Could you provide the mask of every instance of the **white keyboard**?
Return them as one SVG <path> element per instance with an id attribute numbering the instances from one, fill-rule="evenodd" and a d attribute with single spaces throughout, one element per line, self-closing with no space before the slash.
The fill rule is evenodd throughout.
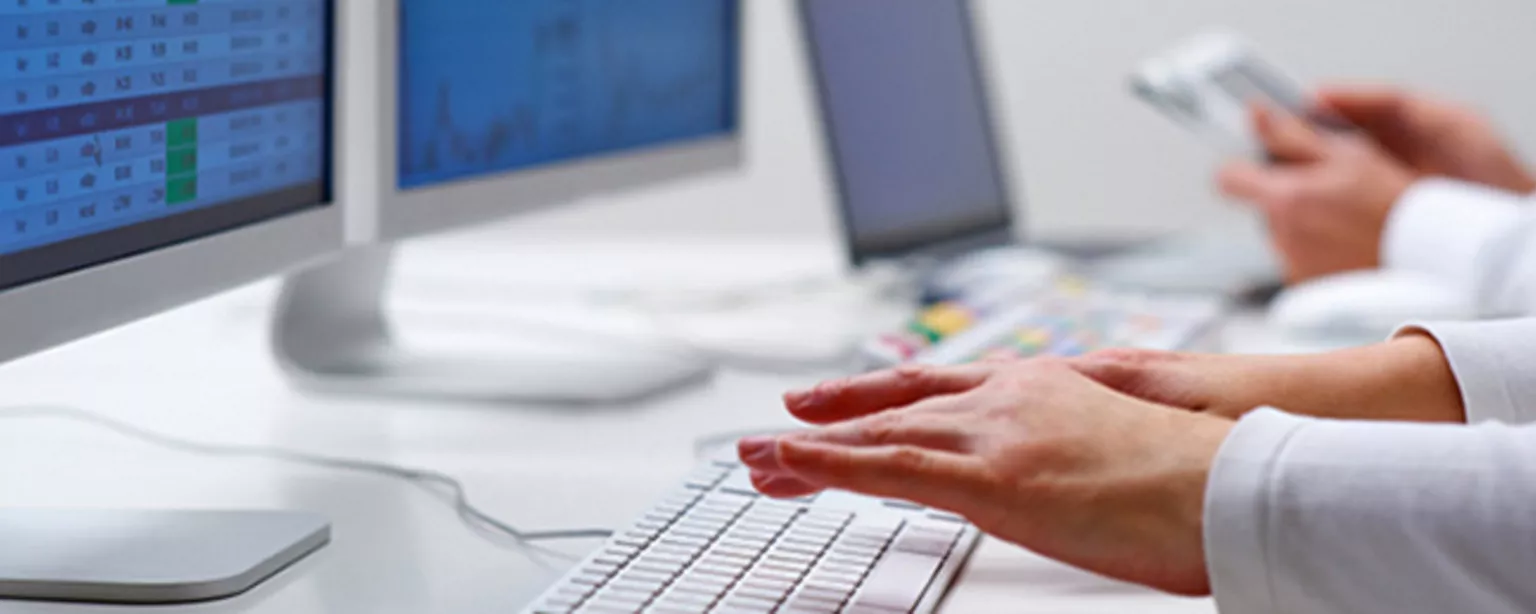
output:
<path id="1" fill-rule="evenodd" d="M 833 491 L 797 500 L 777 501 L 758 495 L 750 484 L 748 471 L 732 460 L 715 460 L 701 466 L 673 491 L 548 590 L 525 612 L 554 614 L 651 612 L 672 614 L 733 613 L 932 613 L 980 538 L 978 531 L 958 517 L 905 502 L 886 501 Z"/>

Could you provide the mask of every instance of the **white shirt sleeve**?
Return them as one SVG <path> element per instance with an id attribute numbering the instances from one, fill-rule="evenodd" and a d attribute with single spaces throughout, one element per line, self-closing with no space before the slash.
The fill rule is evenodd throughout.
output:
<path id="1" fill-rule="evenodd" d="M 1496 421 L 1508 424 L 1536 424 L 1536 319 L 1457 323 L 1417 324 L 1406 329 L 1423 331 L 1436 339 L 1446 356 L 1458 383 L 1469 423 Z M 1536 502 L 1532 502 L 1533 515 L 1536 515 Z"/>
<path id="2" fill-rule="evenodd" d="M 1205 532 L 1207 559 L 1218 608 L 1224 613 L 1265 614 L 1442 614 L 1455 611 L 1494 614 L 1536 612 L 1536 440 L 1536 425 L 1514 426 L 1489 421 L 1478 426 L 1350 422 L 1300 418 L 1266 408 L 1241 420 L 1217 456 L 1206 495 Z"/>
<path id="3" fill-rule="evenodd" d="M 1526 207 L 1524 196 L 1473 184 L 1443 179 L 1427 179 L 1414 184 L 1395 206 L 1384 229 L 1382 261 L 1386 268 L 1427 274 L 1458 285 L 1474 299 L 1483 316 L 1536 315 L 1536 207 Z"/>

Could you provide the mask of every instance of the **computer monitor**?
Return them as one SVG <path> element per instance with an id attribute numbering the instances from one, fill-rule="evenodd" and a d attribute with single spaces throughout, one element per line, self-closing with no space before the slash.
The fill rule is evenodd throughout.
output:
<path id="1" fill-rule="evenodd" d="M 349 222 L 349 234 L 360 246 L 343 259 L 291 279 L 280 306 L 275 344 L 280 360 L 301 384 L 336 390 L 507 400 L 609 401 L 637 397 L 708 373 L 696 358 L 624 348 L 590 360 L 565 360 L 547 356 L 469 356 L 398 347 L 382 308 L 393 242 L 654 183 L 736 168 L 741 161 L 741 9 L 739 0 L 462 0 L 391 0 L 367 3 L 375 21 L 376 97 L 349 108 L 369 137 L 348 144 L 357 156 L 368 158 L 368 171 L 355 175 L 357 194 L 374 205 Z"/>
<path id="2" fill-rule="evenodd" d="M 340 246 L 342 215 L 332 200 L 329 4 L 324 0 L 278 0 L 193 4 L 157 2 L 11 2 L 0 4 L 0 217 L 0 360 L 19 358 L 305 262 Z"/>
<path id="3" fill-rule="evenodd" d="M 0 4 L 0 362 L 14 360 L 301 264 L 342 248 L 344 214 L 334 202 L 332 24 L 337 20 L 330 0 L 233 0 L 217 2 L 19 0 Z M 0 556 L 0 593 L 9 596 L 113 601 L 206 599 L 242 589 L 323 543 L 323 524 L 255 515 L 212 517 L 193 513 L 171 517 L 23 513 L 0 511 L 0 543 L 11 544 L 12 557 Z M 258 558 L 240 579 L 210 578 L 217 569 L 184 569 L 201 589 L 189 589 L 157 564 L 192 565 L 204 554 L 237 566 L 250 548 Z M 190 530 L 204 536 L 247 535 L 244 550 L 221 539 L 174 540 L 158 549 L 155 538 Z M 113 584 L 111 575 L 125 570 L 133 578 Z"/>
<path id="4" fill-rule="evenodd" d="M 818 87 L 826 142 L 836 181 L 842 223 L 850 259 L 856 266 L 874 260 L 947 255 L 1010 243 L 1014 237 L 1013 207 L 1002 152 L 996 139 L 969 0 L 802 0 L 800 5 L 811 65 Z"/>

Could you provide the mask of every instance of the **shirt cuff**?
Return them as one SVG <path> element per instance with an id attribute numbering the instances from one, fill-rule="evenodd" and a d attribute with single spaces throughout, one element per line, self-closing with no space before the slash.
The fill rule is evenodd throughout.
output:
<path id="1" fill-rule="evenodd" d="M 1498 422 L 1515 425 L 1536 421 L 1536 415 L 1522 409 L 1515 399 L 1523 398 L 1510 390 L 1506 371 L 1525 369 L 1533 356 L 1526 343 L 1536 332 L 1536 320 L 1508 320 L 1504 321 L 1416 324 L 1402 328 L 1394 337 L 1414 332 L 1428 334 L 1440 345 L 1459 387 L 1468 423 Z"/>
<path id="2" fill-rule="evenodd" d="M 1280 464 L 1283 450 L 1290 439 L 1308 420 L 1270 409 L 1261 409 L 1249 414 L 1240 421 L 1220 448 L 1209 477 L 1204 507 L 1204 544 L 1209 577 L 1219 611 L 1266 614 L 1282 612 L 1271 576 L 1274 564 L 1271 546 L 1276 538 L 1270 518 L 1271 505 L 1267 498 L 1273 483 L 1272 475 Z"/>
<path id="3" fill-rule="evenodd" d="M 1399 200 L 1389 215 L 1384 232 L 1381 259 L 1386 268 L 1427 274 L 1449 282 L 1463 285 L 1465 290 L 1476 291 L 1469 285 L 1484 276 L 1478 274 L 1481 254 L 1490 237 L 1518 221 L 1524 197 L 1474 184 L 1444 179 L 1425 179 L 1414 184 Z"/>

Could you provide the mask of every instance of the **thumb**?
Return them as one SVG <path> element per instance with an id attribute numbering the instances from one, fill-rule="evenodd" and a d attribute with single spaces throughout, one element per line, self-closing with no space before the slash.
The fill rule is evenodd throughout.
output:
<path id="1" fill-rule="evenodd" d="M 1255 130 L 1264 147 L 1273 159 L 1285 162 L 1309 162 L 1322 158 L 1326 150 L 1326 144 L 1322 136 L 1306 121 L 1289 113 L 1281 111 L 1274 111 L 1265 107 L 1256 107 L 1253 113 L 1253 118 Z"/>
<path id="2" fill-rule="evenodd" d="M 1247 202 L 1264 212 L 1268 212 L 1285 207 L 1295 199 L 1300 178 L 1297 169 L 1263 166 L 1246 160 L 1227 164 L 1218 174 L 1218 184 L 1222 193 L 1228 197 Z"/>
<path id="3" fill-rule="evenodd" d="M 1318 94 L 1320 105 L 1359 125 L 1368 126 L 1377 125 L 1400 118 L 1408 98 L 1401 91 L 1390 87 L 1381 87 L 1339 86 L 1322 88 Z"/>

